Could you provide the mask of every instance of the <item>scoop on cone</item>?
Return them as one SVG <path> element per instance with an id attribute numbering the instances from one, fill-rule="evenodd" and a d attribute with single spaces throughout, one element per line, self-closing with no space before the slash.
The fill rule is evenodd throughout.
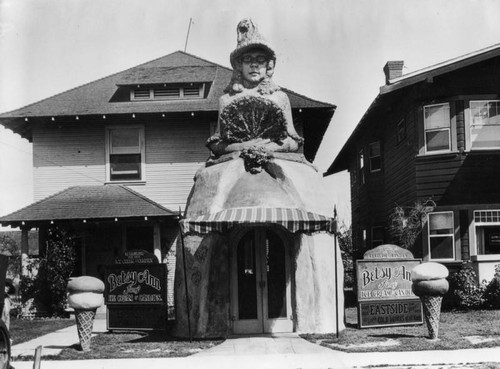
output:
<path id="1" fill-rule="evenodd" d="M 433 262 L 428 262 L 419 265 L 414 268 L 411 273 L 412 277 L 412 289 L 414 294 L 418 296 L 422 302 L 425 321 L 428 328 L 430 339 L 438 339 L 440 314 L 443 295 L 449 290 L 449 284 L 446 278 L 449 274 L 448 270 L 444 265 Z"/>
<path id="2" fill-rule="evenodd" d="M 92 330 L 97 308 L 103 305 L 103 301 L 104 283 L 99 279 L 89 276 L 83 276 L 70 279 L 67 286 L 68 296 L 68 303 L 75 311 L 75 316 L 80 344 L 83 351 L 89 351 Z"/>

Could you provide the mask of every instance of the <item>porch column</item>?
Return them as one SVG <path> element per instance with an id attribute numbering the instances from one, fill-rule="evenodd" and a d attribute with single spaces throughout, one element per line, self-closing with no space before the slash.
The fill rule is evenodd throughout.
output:
<path id="1" fill-rule="evenodd" d="M 162 262 L 161 247 L 161 234 L 159 222 L 154 224 L 153 236 L 154 254 L 158 259 L 160 263 Z"/>
<path id="2" fill-rule="evenodd" d="M 21 277 L 27 274 L 26 266 L 28 261 L 29 250 L 29 246 L 28 237 L 29 228 L 25 227 L 21 227 L 21 244 L 20 273 Z"/>

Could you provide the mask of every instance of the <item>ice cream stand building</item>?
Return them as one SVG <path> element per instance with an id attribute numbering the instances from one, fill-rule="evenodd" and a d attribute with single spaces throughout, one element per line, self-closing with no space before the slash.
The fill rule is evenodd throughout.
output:
<path id="1" fill-rule="evenodd" d="M 81 86 L 0 116 L 0 123 L 33 143 L 34 203 L 0 218 L 0 224 L 22 228 L 22 253 L 26 261 L 28 231 L 38 229 L 41 251 L 45 250 L 47 229 L 58 226 L 75 234 L 78 260 L 75 275 L 89 275 L 102 278 L 102 266 L 111 264 L 127 251 L 140 249 L 154 254 L 168 269 L 169 302 L 176 305 L 176 335 L 205 337 L 241 333 L 304 331 L 331 332 L 342 328 L 341 303 L 342 272 L 340 259 L 335 263 L 333 204 L 326 202 L 326 191 L 321 186 L 321 176 L 311 163 L 335 109 L 333 105 L 316 101 L 275 85 L 271 78 L 276 60 L 274 51 L 247 20 L 238 30 L 237 48 L 231 55 L 232 70 L 180 51 Z M 249 69 L 255 63 L 266 68 L 263 75 Z"/>

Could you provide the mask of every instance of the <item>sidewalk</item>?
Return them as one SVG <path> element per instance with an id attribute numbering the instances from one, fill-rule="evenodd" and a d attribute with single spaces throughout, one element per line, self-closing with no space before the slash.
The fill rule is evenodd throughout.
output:
<path id="1" fill-rule="evenodd" d="M 223 369 L 227 368 L 248 369 L 262 368 L 277 369 L 299 368 L 303 369 L 340 368 L 357 368 L 373 366 L 406 367 L 418 365 L 425 366 L 439 365 L 440 368 L 469 363 L 500 362 L 500 348 L 447 351 L 396 352 L 386 353 L 347 353 L 331 350 L 311 343 L 294 334 L 284 334 L 275 336 L 239 336 L 229 338 L 221 344 L 203 352 L 183 358 L 145 359 L 124 359 L 65 361 L 51 361 L 42 358 L 41 369 L 134 369 L 140 366 L 150 369 L 183 369 L 212 368 Z M 76 326 L 72 326 L 20 345 L 15 345 L 12 350 L 14 356 L 21 355 L 32 355 L 37 346 L 43 345 L 42 356 L 55 355 L 63 348 L 78 343 Z M 106 331 L 106 319 L 96 319 L 93 334 Z M 11 364 L 17 369 L 32 369 L 33 361 L 15 361 Z"/>

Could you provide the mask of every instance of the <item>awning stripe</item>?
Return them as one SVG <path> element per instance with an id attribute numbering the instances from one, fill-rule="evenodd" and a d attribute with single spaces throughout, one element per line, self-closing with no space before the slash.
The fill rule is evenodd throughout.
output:
<path id="1" fill-rule="evenodd" d="M 294 208 L 233 208 L 218 212 L 214 214 L 200 216 L 193 218 L 189 218 L 180 220 L 181 227 L 184 234 L 192 233 L 205 234 L 211 232 L 225 232 L 237 225 L 246 224 L 277 224 L 282 226 L 293 233 L 299 232 L 312 233 L 310 232 L 326 231 L 332 233 L 336 232 L 336 223 L 333 218 L 319 214 Z"/>

